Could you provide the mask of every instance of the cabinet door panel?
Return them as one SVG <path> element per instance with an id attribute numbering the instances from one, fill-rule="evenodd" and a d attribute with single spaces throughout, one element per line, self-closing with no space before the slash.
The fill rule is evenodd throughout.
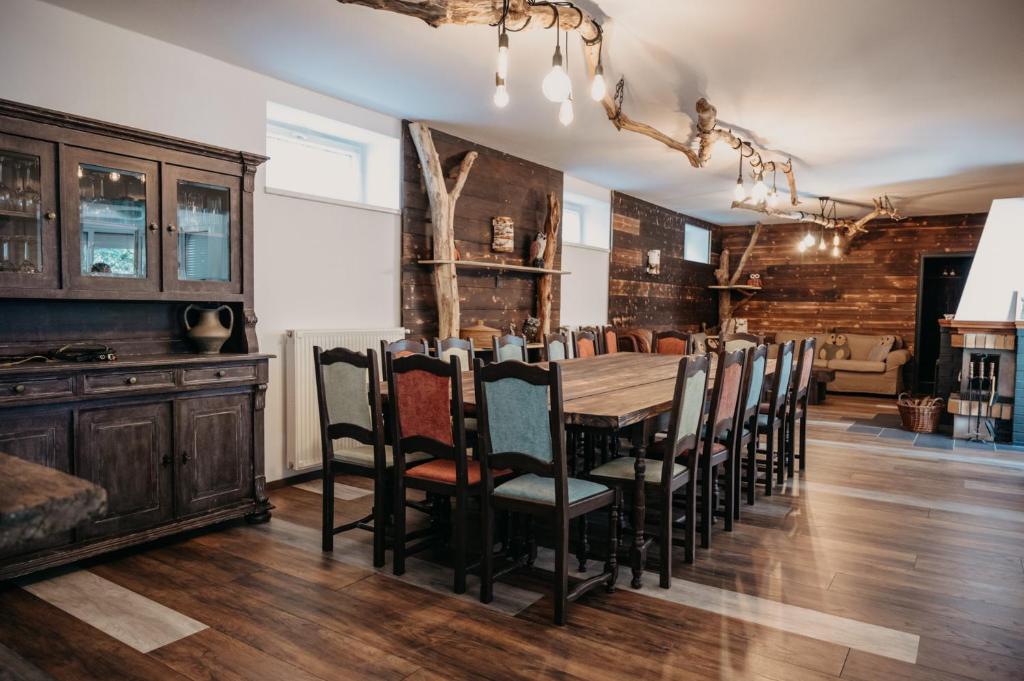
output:
<path id="1" fill-rule="evenodd" d="M 159 291 L 161 281 L 159 207 L 159 176 L 157 163 L 103 152 L 70 147 L 63 160 L 64 232 L 65 267 L 74 288 L 118 291 Z"/>
<path id="2" fill-rule="evenodd" d="M 31 462 L 66 472 L 70 472 L 70 441 L 71 411 L 43 412 L 19 410 L 0 416 L 0 451 Z M 26 554 L 38 550 L 70 543 L 72 539 L 72 532 L 63 532 L 56 535 L 36 540 L 16 551 L 0 551 L 0 557 L 18 554 Z"/>
<path id="3" fill-rule="evenodd" d="M 127 531 L 160 523 L 173 518 L 173 504 L 171 466 L 172 456 L 171 427 L 171 403 L 151 404 L 82 411 L 79 416 L 77 435 L 77 475 L 105 488 L 108 495 L 108 511 L 105 517 L 79 530 L 81 538 Z"/>
<path id="4" fill-rule="evenodd" d="M 242 242 L 240 218 L 241 183 L 238 177 L 170 165 L 165 165 L 163 178 L 164 222 L 175 229 L 164 233 L 164 281 L 166 290 L 202 293 L 241 293 L 241 258 Z"/>
<path id="5" fill-rule="evenodd" d="M 183 399 L 177 401 L 177 441 L 180 449 L 176 479 L 178 510 L 180 516 L 211 509 L 243 499 L 251 495 L 253 482 L 252 463 L 252 415 L 251 396 L 247 394 L 226 395 Z"/>
<path id="6" fill-rule="evenodd" d="M 0 133 L 0 288 L 55 289 L 59 284 L 59 264 L 57 260 L 57 206 L 54 144 Z"/>

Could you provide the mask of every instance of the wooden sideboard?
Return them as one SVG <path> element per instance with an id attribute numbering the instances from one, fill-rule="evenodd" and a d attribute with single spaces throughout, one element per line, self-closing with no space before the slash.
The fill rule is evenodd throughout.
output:
<path id="1" fill-rule="evenodd" d="M 254 174 L 263 157 L 0 100 L 0 356 L 0 451 L 81 477 L 107 490 L 107 514 L 85 525 L 0 555 L 0 580 L 190 529 L 244 516 L 256 522 L 270 518 L 263 466 L 263 416 L 269 356 L 258 353 L 253 302 L 252 197 Z M 234 327 L 220 354 L 197 354 L 182 319 L 188 305 L 229 307 Z M 117 352 L 117 361 L 16 361 L 11 358 L 47 353 L 67 343 L 103 343 Z"/>

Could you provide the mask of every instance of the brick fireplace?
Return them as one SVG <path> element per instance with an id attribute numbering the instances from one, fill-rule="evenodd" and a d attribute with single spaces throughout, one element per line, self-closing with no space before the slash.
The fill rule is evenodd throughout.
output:
<path id="1" fill-rule="evenodd" d="M 1024 366 L 1017 358 L 1022 346 L 1018 343 L 1017 330 L 1013 322 L 974 322 L 954 320 L 943 320 L 940 325 L 948 339 L 948 351 L 940 358 L 941 368 L 948 378 L 946 384 L 949 388 L 947 409 L 953 420 L 953 437 L 961 439 L 1008 442 L 1014 438 L 1016 414 L 1015 406 L 1024 404 L 1024 396 L 1018 397 L 1024 382 L 1017 380 Z"/>

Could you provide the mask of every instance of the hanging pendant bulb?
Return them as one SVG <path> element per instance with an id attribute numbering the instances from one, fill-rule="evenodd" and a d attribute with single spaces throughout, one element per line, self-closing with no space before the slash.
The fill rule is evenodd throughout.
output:
<path id="1" fill-rule="evenodd" d="M 801 240 L 798 244 L 797 249 L 800 253 L 804 253 L 807 249 L 808 247 L 805 241 Z"/>
<path id="2" fill-rule="evenodd" d="M 758 175 L 751 192 L 751 198 L 754 203 L 757 204 L 763 203 L 766 199 L 768 193 L 768 189 L 761 176 Z"/>
<path id="3" fill-rule="evenodd" d="M 571 88 L 571 82 L 562 65 L 563 61 L 560 46 L 557 46 L 552 59 L 552 68 L 545 77 L 542 83 L 542 90 L 545 97 L 552 102 L 564 102 L 569 95 Z"/>
<path id="4" fill-rule="evenodd" d="M 818 250 L 821 251 L 825 251 L 827 247 L 825 240 L 824 235 L 822 232 L 818 245 Z"/>
<path id="5" fill-rule="evenodd" d="M 574 113 L 572 96 L 570 91 L 570 93 L 561 104 L 558 117 L 560 122 L 563 126 L 568 126 L 574 121 Z"/>
<path id="6" fill-rule="evenodd" d="M 802 243 L 804 244 L 805 248 L 809 247 L 814 244 L 815 239 L 809 230 L 802 239 Z"/>
<path id="7" fill-rule="evenodd" d="M 734 199 L 738 202 L 742 202 L 746 200 L 747 196 L 746 190 L 744 186 L 741 176 L 737 181 L 734 191 Z"/>
<path id="8" fill-rule="evenodd" d="M 497 65 L 497 73 L 503 80 L 507 79 L 509 63 L 509 40 L 506 32 L 502 31 L 499 35 L 499 43 Z"/>
<path id="9" fill-rule="evenodd" d="M 509 102 L 509 96 L 504 78 L 497 74 L 496 75 L 496 88 L 493 97 L 494 104 L 499 108 L 503 108 L 507 106 Z"/>
<path id="10" fill-rule="evenodd" d="M 833 246 L 837 247 L 841 244 L 840 237 L 837 232 L 833 237 L 832 244 L 833 242 Z"/>
<path id="11" fill-rule="evenodd" d="M 777 192 L 774 188 L 769 191 L 766 202 L 769 208 L 775 208 L 778 203 L 778 196 Z"/>
<path id="12" fill-rule="evenodd" d="M 841 253 L 840 249 L 838 245 L 834 245 L 832 249 L 832 256 L 837 258 L 840 257 Z"/>
<path id="13" fill-rule="evenodd" d="M 599 101 L 603 100 L 607 92 L 607 88 L 603 73 L 603 67 L 600 62 L 599 62 L 595 69 L 595 75 L 591 85 L 590 96 L 595 101 Z"/>

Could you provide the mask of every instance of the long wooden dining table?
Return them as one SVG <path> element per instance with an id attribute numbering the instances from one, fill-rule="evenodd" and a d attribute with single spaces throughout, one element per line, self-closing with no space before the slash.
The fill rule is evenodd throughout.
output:
<path id="1" fill-rule="evenodd" d="M 669 412 L 672 406 L 676 374 L 683 356 L 659 354 L 624 352 L 585 358 L 561 360 L 563 404 L 566 425 L 619 435 L 628 430 L 633 444 L 632 453 L 635 457 L 634 478 L 634 541 L 632 547 L 632 586 L 640 589 L 646 549 L 643 531 L 646 513 L 644 478 L 646 465 L 645 454 L 650 435 L 649 426 L 655 418 Z M 463 400 L 467 406 L 475 406 L 475 388 L 472 371 L 464 371 L 462 377 Z M 774 372 L 775 360 L 768 360 L 766 370 L 770 374 Z M 713 362 L 708 388 L 713 387 L 715 363 Z"/>

